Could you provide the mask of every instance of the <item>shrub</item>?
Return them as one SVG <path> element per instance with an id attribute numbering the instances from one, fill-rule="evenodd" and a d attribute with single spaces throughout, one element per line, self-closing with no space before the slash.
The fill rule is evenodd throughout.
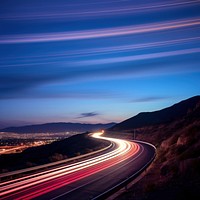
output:
<path id="1" fill-rule="evenodd" d="M 49 157 L 49 160 L 52 162 L 59 161 L 65 159 L 66 157 L 61 154 L 57 153 L 54 153 L 53 155 Z"/>

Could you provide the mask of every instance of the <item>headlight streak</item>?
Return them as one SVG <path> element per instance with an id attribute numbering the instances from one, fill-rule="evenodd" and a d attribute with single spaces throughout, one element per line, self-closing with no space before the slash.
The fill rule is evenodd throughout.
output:
<path id="1" fill-rule="evenodd" d="M 77 163 L 70 164 L 62 166 L 63 167 L 59 167 L 52 169 L 48 170 L 34 174 L 23 177 L 8 181 L 0 183 L 0 186 L 4 186 L 9 184 L 12 183 L 24 180 L 25 179 L 27 179 L 32 178 L 37 176 L 46 174 L 52 172 L 59 170 L 65 169 L 70 167 L 77 166 L 77 164 L 85 163 L 87 161 L 85 160 L 81 161 Z M 97 158 L 101 159 L 102 156 L 99 156 L 95 158 L 91 158 L 87 160 L 88 161 L 91 161 Z M 113 154 L 115 150 L 116 153 L 116 151 L 115 149 L 113 152 Z M 116 145 L 115 143 L 114 145 Z"/>
<path id="2" fill-rule="evenodd" d="M 117 149 L 105 155 L 100 156 L 84 161 L 76 163 L 62 167 L 57 168 L 52 170 L 46 171 L 48 172 L 44 174 L 46 175 L 41 175 L 45 173 L 42 172 L 35 175 L 31 175 L 27 177 L 24 177 L 24 179 L 29 179 L 22 182 L 20 182 L 20 185 L 29 183 L 31 177 L 40 175 L 40 177 L 35 177 L 31 179 L 32 180 L 31 182 L 36 181 L 36 180 L 39 182 L 37 183 L 43 182 L 47 180 L 51 180 L 51 179 L 59 177 L 63 175 L 77 171 L 86 167 L 87 167 L 86 165 L 90 164 L 90 165 L 98 163 L 103 159 L 103 161 L 108 160 L 110 156 L 117 155 L 117 154 L 119 155 L 123 154 L 119 152 L 124 150 L 125 147 L 123 143 L 123 146 L 121 146 Z M 9 189 L 13 188 L 19 186 L 19 184 L 18 182 L 16 183 L 11 185 Z M 1 191 L 6 190 L 8 189 L 7 186 L 5 186 L 1 188 Z M 48 176 L 50 175 L 57 175 L 53 177 L 50 177 Z M 27 187 L 27 185 L 25 185 L 21 188 Z M 50 178 L 46 179 L 43 179 L 47 177 L 48 177 Z M 17 181 L 19 181 L 19 179 L 15 180 Z M 49 173 L 49 172 L 53 172 L 50 174 Z M 38 180 L 40 180 L 41 178 L 41 181 L 38 181 Z M 31 187 L 32 183 L 30 185 Z M 77 168 L 80 167 L 82 168 Z M 67 170 L 66 168 L 67 166 Z M 3 182 L 2 184 L 4 184 Z M 70 170 L 72 171 L 69 171 Z M 17 189 L 18 191 L 18 188 Z"/>
<path id="3" fill-rule="evenodd" d="M 51 200 L 53 200 L 58 199 L 58 198 L 70 193 L 76 190 L 92 183 L 100 179 L 102 179 L 102 178 L 107 176 L 107 174 L 104 175 L 90 181 L 75 188 L 73 188 L 73 189 L 61 194 L 62 195 L 59 195 L 50 199 Z M 115 167 L 115 168 L 112 172 L 118 171 L 120 169 L 128 164 L 132 162 L 138 158 L 142 155 L 144 151 L 144 147 L 140 145 L 140 149 L 141 149 L 139 153 L 137 154 L 138 155 L 133 157 L 135 158 L 129 159 L 129 161 L 125 163 L 124 164 L 117 167 Z"/>
<path id="4" fill-rule="evenodd" d="M 121 162 L 128 159 L 139 151 L 139 145 L 135 143 L 119 139 L 110 138 L 101 136 L 102 133 L 94 133 L 91 137 L 107 140 L 117 145 L 117 149 L 103 155 L 102 155 L 72 164 L 60 167 L 43 172 L 38 173 L 24 177 L 18 179 L 5 182 L 0 184 L 2 186 L 0 195 L 5 197 L 3 199 L 11 198 L 15 195 L 21 199 L 30 199 L 44 194 L 76 181 L 108 168 Z"/>

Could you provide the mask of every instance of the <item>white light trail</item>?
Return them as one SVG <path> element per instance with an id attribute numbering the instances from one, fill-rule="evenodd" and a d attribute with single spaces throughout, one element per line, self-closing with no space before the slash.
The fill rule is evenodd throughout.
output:
<path id="1" fill-rule="evenodd" d="M 84 169 L 88 169 L 93 166 L 97 165 L 101 163 L 105 165 L 107 169 L 107 167 L 106 163 L 111 161 L 111 165 L 116 164 L 123 161 L 128 158 L 134 154 L 139 150 L 139 146 L 137 144 L 130 142 L 124 140 L 106 137 L 100 136 L 103 134 L 101 133 L 95 133 L 91 136 L 95 138 L 107 140 L 116 144 L 117 148 L 116 149 L 102 155 L 72 164 L 45 171 L 46 172 L 41 172 L 30 175 L 17 179 L 1 183 L 0 185 L 1 187 L 1 191 L 0 195 L 2 196 L 4 195 L 8 195 L 14 192 L 22 191 L 29 187 L 33 187 L 43 183 L 46 182 L 56 179 L 62 178 L 64 176 L 80 171 Z M 115 160 L 115 159 L 120 157 L 121 156 L 123 157 L 120 159 Z"/>

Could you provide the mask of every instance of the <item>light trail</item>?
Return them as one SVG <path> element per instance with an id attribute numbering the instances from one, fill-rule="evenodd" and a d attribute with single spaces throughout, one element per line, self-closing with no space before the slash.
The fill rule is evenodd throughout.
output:
<path id="1" fill-rule="evenodd" d="M 95 133 L 90 136 L 96 138 L 110 141 L 116 145 L 115 149 L 107 153 L 91 158 L 71 164 L 67 164 L 63 166 L 59 166 L 53 169 L 47 170 L 43 172 L 37 172 L 34 174 L 8 181 L 2 182 L 0 185 L 1 194 L 0 192 L 1 199 L 31 199 L 45 194 L 72 183 L 106 169 L 110 167 L 120 163 L 130 158 L 134 155 L 138 153 L 140 146 L 136 143 L 124 140 L 107 137 L 103 137 L 101 133 Z"/>

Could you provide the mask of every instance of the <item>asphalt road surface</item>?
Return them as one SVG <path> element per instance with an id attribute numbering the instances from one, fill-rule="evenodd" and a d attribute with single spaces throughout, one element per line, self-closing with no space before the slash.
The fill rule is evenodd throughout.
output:
<path id="1" fill-rule="evenodd" d="M 95 133 L 91 136 L 101 139 L 105 139 L 110 141 L 114 144 L 115 148 L 110 148 L 110 151 L 78 162 L 55 167 L 52 169 L 48 169 L 45 171 L 39 172 L 20 178 L 0 183 L 0 199 L 16 199 L 20 200 L 33 199 L 68 199 L 73 200 L 81 199 L 79 200 L 90 199 L 101 199 L 115 191 L 116 188 L 120 187 L 131 179 L 135 177 L 139 174 L 151 163 L 155 155 L 155 147 L 152 145 L 147 143 L 104 137 L 99 133 Z"/>

